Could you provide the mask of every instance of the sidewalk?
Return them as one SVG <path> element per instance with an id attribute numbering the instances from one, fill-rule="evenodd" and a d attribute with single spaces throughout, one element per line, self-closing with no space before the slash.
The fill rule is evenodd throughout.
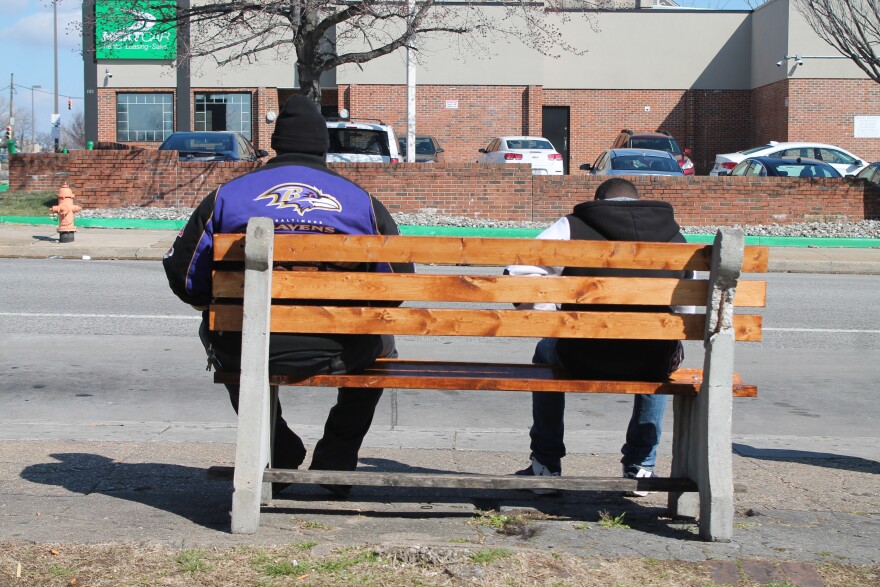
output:
<path id="1" fill-rule="evenodd" d="M 0 224 L 0 258 L 88 258 L 96 260 L 118 259 L 133 260 L 160 260 L 175 238 L 177 231 L 171 230 L 116 229 L 112 228 L 79 228 L 72 243 L 59 244 L 56 227 L 49 225 Z M 880 275 L 880 241 L 877 248 L 813 247 L 770 247 L 770 272 L 830 273 L 861 274 Z"/>
<path id="2" fill-rule="evenodd" d="M 260 530 L 253 536 L 229 534 L 230 481 L 207 480 L 206 468 L 234 463 L 233 444 L 201 442 L 5 441 L 0 444 L 0 541 L 21 540 L 42 543 L 138 543 L 180 548 L 291 544 L 311 539 L 336 548 L 369 544 L 396 547 L 417 546 L 438 549 L 464 547 L 530 549 L 604 558 L 633 557 L 693 561 L 756 559 L 876 565 L 880 560 L 880 496 L 876 495 L 877 462 L 856 458 L 750 458 L 734 455 L 734 480 L 746 490 L 737 493 L 734 538 L 731 543 L 707 543 L 699 540 L 694 522 L 674 520 L 665 515 L 665 493 L 632 499 L 615 492 L 567 492 L 557 496 L 535 496 L 527 492 L 507 491 L 355 487 L 349 500 L 333 500 L 318 486 L 294 485 L 262 510 Z M 361 450 L 360 469 L 487 473 L 515 470 L 523 465 L 521 453 L 372 447 Z M 565 475 L 619 476 L 617 454 L 578 453 L 567 456 Z M 474 523 L 480 510 L 521 517 L 526 523 L 505 533 Z M 598 524 L 602 511 L 622 518 L 629 528 L 609 529 Z M 669 472 L 667 456 L 658 463 L 658 471 Z"/>

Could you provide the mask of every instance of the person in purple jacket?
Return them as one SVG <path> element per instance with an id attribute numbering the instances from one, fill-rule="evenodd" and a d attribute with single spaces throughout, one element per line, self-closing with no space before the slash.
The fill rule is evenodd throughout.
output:
<path id="1" fill-rule="evenodd" d="M 276 233 L 309 233 L 320 239 L 321 234 L 386 235 L 400 234 L 397 225 L 385 207 L 361 187 L 325 166 L 329 142 L 326 122 L 313 102 L 301 94 L 288 98 L 275 123 L 271 144 L 277 155 L 261 167 L 219 187 L 202 200 L 164 258 L 163 264 L 171 289 L 181 300 L 201 310 L 210 303 L 213 262 L 213 234 L 245 232 L 250 217 L 272 217 Z M 269 372 L 305 378 L 317 374 L 337 374 L 355 372 L 371 364 L 378 357 L 397 357 L 393 337 L 375 335 L 271 334 Z M 370 426 L 383 389 L 339 388 L 336 405 L 330 410 L 321 439 L 314 448 L 310 468 L 320 470 L 355 470 L 360 446 Z M 203 314 L 200 336 L 212 365 L 221 372 L 240 370 L 241 334 L 236 332 L 210 332 L 207 327 L 207 314 Z M 274 467 L 296 469 L 303 463 L 307 453 L 302 441 L 285 422 L 278 407 L 276 418 L 272 460 Z M 414 272 L 412 264 L 364 264 L 356 270 L 384 272 Z M 230 400 L 237 411 L 239 386 L 227 385 Z M 348 496 L 349 486 L 324 486 L 341 497 Z M 276 492 L 288 484 L 275 484 Z M 329 264 L 319 270 L 335 270 Z"/>

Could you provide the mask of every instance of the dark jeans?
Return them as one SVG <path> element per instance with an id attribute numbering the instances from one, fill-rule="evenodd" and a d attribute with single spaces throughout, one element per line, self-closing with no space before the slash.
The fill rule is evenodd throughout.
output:
<path id="1" fill-rule="evenodd" d="M 652 470 L 656 461 L 656 452 L 662 432 L 662 424 L 667 402 L 667 395 L 637 394 L 634 398 L 633 410 L 626 430 L 626 441 L 621 450 L 623 456 L 621 460 L 624 466 L 637 465 Z M 566 454 L 564 442 L 564 424 L 565 392 L 532 392 L 533 425 L 530 430 L 531 446 L 531 456 L 552 471 L 561 471 L 561 458 Z M 561 365 L 556 349 L 556 338 L 543 339 L 537 344 L 532 362 Z M 683 356 L 679 344 L 679 353 L 673 359 L 670 372 L 674 371 L 680 364 Z"/>
<path id="2" fill-rule="evenodd" d="M 347 471 L 355 469 L 361 444 L 372 423 L 375 408 L 383 393 L 383 389 L 361 388 L 339 388 L 336 405 L 331 409 L 325 424 L 323 436 L 316 445 L 310 468 L 318 470 L 336 470 Z M 283 358 L 270 362 L 270 372 L 281 374 L 295 374 L 304 377 L 320 374 L 338 374 L 358 372 L 368 366 L 379 357 L 396 358 L 398 354 L 392 336 L 376 337 L 376 344 L 356 359 L 349 359 L 346 365 L 341 361 L 334 361 L 304 372 L 301 365 L 285 365 Z M 306 449 L 300 437 L 293 432 L 282 416 L 280 401 L 276 411 L 274 423 L 275 434 L 272 449 L 272 467 L 295 469 L 301 465 L 306 455 Z M 240 389 L 239 385 L 226 385 L 231 403 L 237 414 Z M 200 337 L 209 355 L 212 351 L 205 324 L 200 329 Z M 215 363 L 219 371 L 224 367 Z"/>

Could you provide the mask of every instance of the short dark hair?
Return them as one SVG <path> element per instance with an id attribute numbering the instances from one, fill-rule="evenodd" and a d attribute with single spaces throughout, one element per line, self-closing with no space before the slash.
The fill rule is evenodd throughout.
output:
<path id="1" fill-rule="evenodd" d="M 636 186 L 630 181 L 620 178 L 611 178 L 599 185 L 595 193 L 595 200 L 603 200 L 615 198 L 625 198 L 638 199 L 639 195 Z"/>

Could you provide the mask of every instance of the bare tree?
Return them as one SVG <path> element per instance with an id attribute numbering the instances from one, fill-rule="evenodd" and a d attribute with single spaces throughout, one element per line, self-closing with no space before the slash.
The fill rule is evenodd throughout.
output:
<path id="1" fill-rule="evenodd" d="M 880 83 L 880 11 L 880 2 L 876 0 L 795 0 L 798 9 L 818 36 L 851 60 L 875 82 Z"/>
<path id="2" fill-rule="evenodd" d="M 107 18 L 118 19 L 120 35 L 131 34 L 138 29 L 158 32 L 189 27 L 192 41 L 183 55 L 178 53 L 178 60 L 196 57 L 210 57 L 220 66 L 249 64 L 265 59 L 295 59 L 300 91 L 320 103 L 320 75 L 345 64 L 362 64 L 405 47 L 417 49 L 416 36 L 457 35 L 475 46 L 492 47 L 487 35 L 497 33 L 515 37 L 528 46 L 546 55 L 578 51 L 564 40 L 556 23 L 566 22 L 573 15 L 580 15 L 589 26 L 593 24 L 585 10 L 600 7 L 606 8 L 614 4 L 609 0 L 510 0 L 506 2 L 442 2 L 438 0 L 277 0 L 193 0 L 190 8 L 176 8 L 173 1 L 165 8 L 152 8 L 152 14 L 145 13 L 143 0 L 119 0 Z M 548 12 L 557 15 L 555 19 L 547 19 Z"/>
<path id="3" fill-rule="evenodd" d="M 32 139 L 34 128 L 34 121 L 29 107 L 16 107 L 13 116 L 14 120 L 12 137 L 18 150 L 24 152 L 30 152 L 34 149 Z M 4 99 L 0 99 L 0 124 L 4 129 L 10 122 L 8 100 Z M 5 149 L 5 138 L 3 146 Z"/>
<path id="4" fill-rule="evenodd" d="M 85 130 L 84 115 L 82 111 L 78 111 L 73 113 L 66 125 L 62 126 L 62 137 L 61 141 L 63 145 L 69 148 L 84 148 L 86 143 L 85 134 Z"/>

